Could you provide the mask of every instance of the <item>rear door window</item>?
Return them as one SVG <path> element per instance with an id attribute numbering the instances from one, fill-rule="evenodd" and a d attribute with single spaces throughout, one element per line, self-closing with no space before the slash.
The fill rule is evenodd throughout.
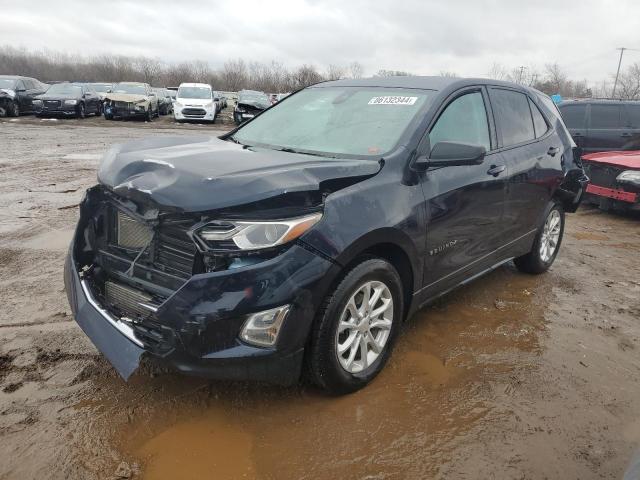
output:
<path id="1" fill-rule="evenodd" d="M 537 106 L 529 99 L 531 111 L 531 115 L 532 114 L 536 138 L 539 138 L 545 135 L 548 130 L 548 126 L 544 117 Z"/>
<path id="2" fill-rule="evenodd" d="M 501 135 L 504 147 L 515 145 L 536 139 L 528 97 L 522 93 L 510 90 L 494 88 L 491 91 L 491 99 L 496 119 Z"/>
<path id="3" fill-rule="evenodd" d="M 591 104 L 590 124 L 590 128 L 595 129 L 617 129 L 621 128 L 621 105 L 613 105 Z"/>
<path id="4" fill-rule="evenodd" d="M 586 104 L 574 104 L 572 105 L 561 105 L 559 109 L 560 109 L 563 121 L 564 121 L 566 126 L 571 129 L 583 129 L 585 126 Z"/>
<path id="5" fill-rule="evenodd" d="M 444 110 L 429 134 L 430 147 L 432 148 L 439 142 L 445 141 L 484 146 L 487 151 L 491 150 L 488 121 L 483 98 L 481 92 L 473 92 L 461 96 L 452 101 Z"/>

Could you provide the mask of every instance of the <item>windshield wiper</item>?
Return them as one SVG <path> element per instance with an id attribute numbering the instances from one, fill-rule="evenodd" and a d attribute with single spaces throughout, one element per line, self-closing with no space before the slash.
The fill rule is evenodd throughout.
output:
<path id="1" fill-rule="evenodd" d="M 302 154 L 306 155 L 323 157 L 330 158 L 338 158 L 336 157 L 328 154 L 305 151 L 298 150 L 288 147 L 282 147 L 280 148 L 274 148 L 273 150 L 285 152 L 289 153 Z"/>

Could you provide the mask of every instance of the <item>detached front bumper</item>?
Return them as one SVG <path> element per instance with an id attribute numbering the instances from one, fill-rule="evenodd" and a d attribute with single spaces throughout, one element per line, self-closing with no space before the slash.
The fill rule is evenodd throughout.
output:
<path id="1" fill-rule="evenodd" d="M 141 110 L 136 110 L 135 107 L 124 107 L 105 104 L 104 107 L 104 115 L 121 118 L 145 118 L 147 114 L 146 108 Z"/>
<path id="2" fill-rule="evenodd" d="M 171 366 L 182 373 L 218 379 L 263 381 L 286 385 L 296 382 L 300 376 L 304 348 L 315 313 L 337 268 L 332 263 L 299 245 L 294 245 L 278 257 L 256 264 L 235 269 L 194 275 L 156 310 L 154 322 L 163 336 L 160 342 L 149 342 L 147 336 L 138 334 L 147 330 L 148 325 L 136 325 L 118 318 L 100 303 L 92 290 L 91 285 L 77 263 L 73 253 L 77 246 L 74 240 L 65 264 L 65 286 L 70 304 L 77 323 L 125 380 L 137 369 L 143 355 Z M 238 336 L 249 314 L 284 305 L 292 305 L 279 334 L 274 348 L 255 347 L 242 342 Z"/>

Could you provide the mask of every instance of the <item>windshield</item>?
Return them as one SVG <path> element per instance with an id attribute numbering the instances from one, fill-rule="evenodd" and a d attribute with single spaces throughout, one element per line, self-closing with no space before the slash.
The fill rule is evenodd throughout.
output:
<path id="1" fill-rule="evenodd" d="M 90 83 L 89 85 L 96 91 L 102 93 L 106 93 L 112 88 L 112 84 L 102 83 Z"/>
<path id="2" fill-rule="evenodd" d="M 0 78 L 0 88 L 7 89 L 14 89 L 15 87 L 16 80 L 12 79 L 4 79 Z"/>
<path id="3" fill-rule="evenodd" d="M 305 89 L 278 104 L 241 128 L 233 135 L 233 139 L 245 145 L 326 154 L 342 154 L 362 156 L 381 156 L 394 148 L 409 125 L 427 106 L 431 100 L 430 92 L 426 90 L 352 87 L 326 87 Z"/>
<path id="4" fill-rule="evenodd" d="M 272 105 L 268 97 L 265 93 L 257 92 L 243 92 L 239 94 L 237 103 L 244 103 L 254 105 L 265 109 Z"/>
<path id="5" fill-rule="evenodd" d="M 112 90 L 114 93 L 131 94 L 146 95 L 146 88 L 142 85 L 120 84 L 115 84 Z"/>
<path id="6" fill-rule="evenodd" d="M 193 99 L 208 99 L 212 98 L 212 90 L 207 87 L 198 87 L 193 86 L 189 87 L 180 87 L 176 96 L 180 98 Z"/>
<path id="7" fill-rule="evenodd" d="M 60 84 L 54 84 L 48 89 L 47 94 L 55 94 L 72 95 L 76 95 L 80 96 L 82 93 L 82 89 L 80 86 L 69 84 L 62 83 Z"/>

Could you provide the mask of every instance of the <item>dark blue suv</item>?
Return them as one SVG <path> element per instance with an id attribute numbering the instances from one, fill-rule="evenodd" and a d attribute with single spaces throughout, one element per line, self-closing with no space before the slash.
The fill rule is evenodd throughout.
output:
<path id="1" fill-rule="evenodd" d="M 537 91 L 506 82 L 432 77 L 398 77 L 326 82 L 301 90 L 221 138 L 161 136 L 115 146 L 105 155 L 98 173 L 99 184 L 87 191 L 65 269 L 66 292 L 78 323 L 125 379 L 136 369 L 143 354 L 185 373 L 223 379 L 252 379 L 287 384 L 297 381 L 303 373 L 327 391 L 343 393 L 362 388 L 385 366 L 403 322 L 427 302 L 511 260 L 525 273 L 542 273 L 554 262 L 562 239 L 565 213 L 577 210 L 587 180 L 574 152 L 575 146 L 550 98 Z"/>

